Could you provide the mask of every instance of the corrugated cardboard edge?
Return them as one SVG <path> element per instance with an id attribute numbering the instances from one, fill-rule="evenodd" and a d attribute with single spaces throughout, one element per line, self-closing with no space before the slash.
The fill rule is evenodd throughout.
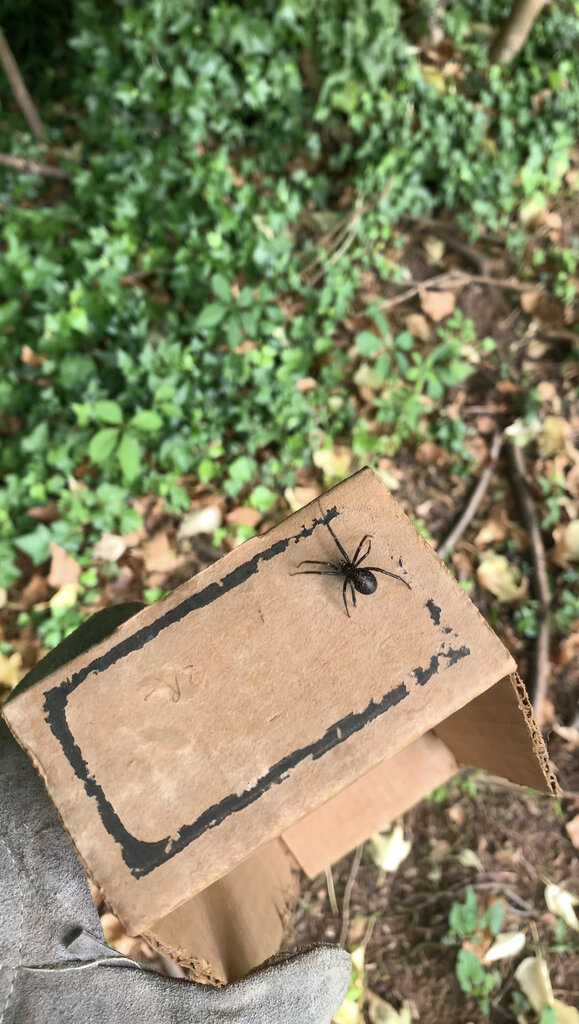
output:
<path id="1" fill-rule="evenodd" d="M 236 981 L 273 954 L 291 935 L 294 903 L 299 892 L 299 871 L 297 862 L 281 839 L 276 839 L 258 851 L 205 890 L 159 921 L 144 933 L 150 944 L 179 964 L 193 969 L 197 981 L 218 985 Z"/>
<path id="2" fill-rule="evenodd" d="M 434 731 L 450 749 L 461 764 L 481 768 L 510 781 L 555 796 L 561 791 L 552 768 L 543 739 L 534 719 L 532 708 L 523 683 L 515 671 L 501 680 L 435 727 Z"/>

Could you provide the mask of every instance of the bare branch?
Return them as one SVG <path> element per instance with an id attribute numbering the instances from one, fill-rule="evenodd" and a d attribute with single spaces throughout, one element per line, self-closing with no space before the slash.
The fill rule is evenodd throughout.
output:
<path id="1" fill-rule="evenodd" d="M 44 138 L 45 132 L 44 127 L 22 77 L 16 61 L 3 32 L 0 27 L 0 60 L 7 77 L 15 99 L 27 122 L 34 136 L 38 139 Z"/>

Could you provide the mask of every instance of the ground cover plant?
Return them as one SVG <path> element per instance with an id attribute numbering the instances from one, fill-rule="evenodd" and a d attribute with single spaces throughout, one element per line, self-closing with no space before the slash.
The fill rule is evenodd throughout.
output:
<path id="1" fill-rule="evenodd" d="M 27 4 L 2 12 L 1 22 L 41 114 L 44 136 L 33 138 L 3 77 L 0 151 L 45 165 L 43 174 L 0 166 L 0 681 L 6 694 L 25 669 L 97 607 L 133 598 L 153 600 L 236 543 L 274 523 L 361 465 L 372 463 L 512 651 L 531 687 L 566 789 L 577 789 L 578 608 L 577 303 L 579 256 L 579 20 L 574 2 L 547 5 L 523 50 L 507 68 L 489 63 L 489 41 L 509 4 L 405 4 L 382 0 L 180 4 L 173 0 L 140 4 L 71 2 L 26 18 Z M 499 989 L 464 965 L 463 977 L 476 1001 L 470 1020 Z M 571 800 L 553 827 L 563 831 L 578 812 Z M 485 492 L 471 505 L 473 483 L 488 469 Z M 470 509 L 470 519 L 455 533 L 457 512 Z"/>

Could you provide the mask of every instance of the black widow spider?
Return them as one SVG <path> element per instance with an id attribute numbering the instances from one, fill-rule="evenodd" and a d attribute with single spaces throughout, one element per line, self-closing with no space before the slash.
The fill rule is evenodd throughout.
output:
<path id="1" fill-rule="evenodd" d="M 350 585 L 353 606 L 356 607 L 356 591 L 364 595 L 373 594 L 377 588 L 377 580 L 373 574 L 377 572 L 389 576 L 402 582 L 411 590 L 410 584 L 402 577 L 387 570 L 377 567 L 366 567 L 360 568 L 361 563 L 369 556 L 371 548 L 371 535 L 365 535 L 360 542 L 352 559 L 349 556 L 328 522 L 326 525 L 342 556 L 342 560 L 338 562 L 304 560 L 298 564 L 324 565 L 330 567 L 325 570 L 317 570 L 313 569 L 296 571 L 292 575 L 303 574 L 339 575 L 344 577 L 343 592 L 343 599 L 348 617 L 351 617 L 348 608 L 346 594 L 346 587 Z M 369 541 L 366 549 L 362 554 L 362 549 L 366 541 Z"/>

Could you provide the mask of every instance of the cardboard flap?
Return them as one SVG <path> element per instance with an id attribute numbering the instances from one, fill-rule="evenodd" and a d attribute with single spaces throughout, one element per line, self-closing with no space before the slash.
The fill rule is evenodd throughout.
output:
<path id="1" fill-rule="evenodd" d="M 513 659 L 372 471 L 366 468 L 264 535 L 250 540 L 163 599 L 125 622 L 113 635 L 50 676 L 13 695 L 3 709 L 9 725 L 35 761 L 88 870 L 130 933 L 144 932 L 359 777 L 447 719 L 515 669 Z M 371 547 L 364 564 L 375 568 L 376 591 L 365 595 L 350 590 L 343 576 L 295 574 L 303 560 L 341 561 L 329 524 L 349 554 Z M 404 577 L 409 586 L 376 570 Z"/>
<path id="2" fill-rule="evenodd" d="M 531 706 L 523 684 L 517 674 L 513 673 L 438 725 L 435 731 L 462 764 L 484 769 L 519 784 L 528 786 L 555 796 L 559 791 L 557 780 L 551 768 L 545 744 L 533 718 Z"/>
<path id="3" fill-rule="evenodd" d="M 295 897 L 299 889 L 299 874 L 296 863 L 281 840 L 275 840 L 249 857 L 229 873 L 167 916 L 158 921 L 146 937 L 153 946 L 160 949 L 178 963 L 193 967 L 197 979 L 216 983 L 230 983 L 244 976 L 278 949 L 289 930 L 288 926 Z"/>
<path id="4" fill-rule="evenodd" d="M 433 733 L 429 732 L 372 769 L 322 806 L 313 811 L 283 833 L 283 839 L 303 870 L 312 878 L 388 824 L 456 773 L 458 766 L 454 755 Z"/>

